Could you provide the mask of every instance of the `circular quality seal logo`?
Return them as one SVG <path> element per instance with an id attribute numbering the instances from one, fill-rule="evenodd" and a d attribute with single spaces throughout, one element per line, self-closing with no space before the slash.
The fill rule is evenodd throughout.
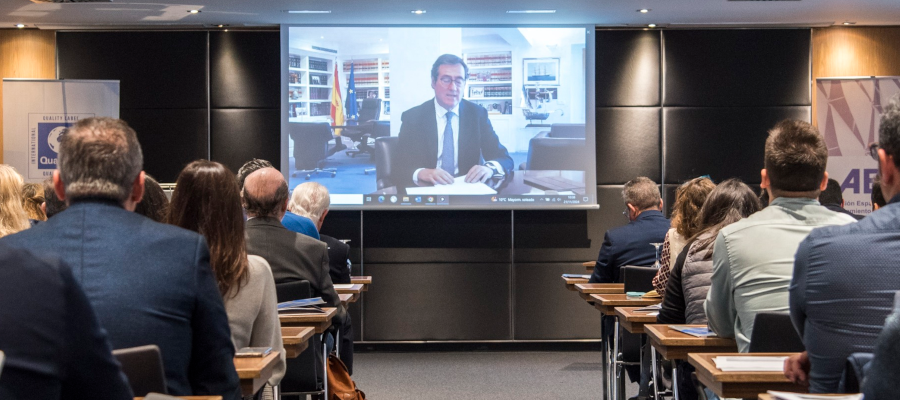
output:
<path id="1" fill-rule="evenodd" d="M 63 126 L 59 126 L 51 130 L 47 138 L 48 144 L 51 150 L 57 153 L 59 152 L 60 140 L 61 136 L 65 134 L 67 127 Z"/>

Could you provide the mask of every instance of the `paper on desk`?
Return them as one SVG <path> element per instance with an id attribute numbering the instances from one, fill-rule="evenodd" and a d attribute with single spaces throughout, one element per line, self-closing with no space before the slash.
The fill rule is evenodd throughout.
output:
<path id="1" fill-rule="evenodd" d="M 721 356 L 712 358 L 717 368 L 724 372 L 734 372 L 738 371 L 747 372 L 783 372 L 784 360 L 788 357 L 784 356 Z"/>
<path id="2" fill-rule="evenodd" d="M 351 289 L 353 286 L 352 282 L 351 284 L 335 284 L 333 285 L 335 289 Z"/>
<path id="3" fill-rule="evenodd" d="M 485 184 L 480 182 L 472 183 L 465 182 L 465 176 L 461 176 L 455 178 L 453 183 L 448 185 L 440 185 L 421 187 L 412 187 L 406 188 L 407 194 L 412 195 L 490 195 L 498 193 Z"/>
<path id="4" fill-rule="evenodd" d="M 849 394 L 841 396 L 827 395 L 829 396 L 803 393 L 798 393 L 775 391 L 771 391 L 766 392 L 778 400 L 862 400 L 863 396 L 862 394 Z"/>

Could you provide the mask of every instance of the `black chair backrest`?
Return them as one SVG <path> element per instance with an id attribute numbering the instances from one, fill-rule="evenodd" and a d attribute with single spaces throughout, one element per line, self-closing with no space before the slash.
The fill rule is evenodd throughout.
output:
<path id="1" fill-rule="evenodd" d="M 165 376 L 160 350 L 156 345 L 146 345 L 137 347 L 113 350 L 113 354 L 121 365 L 124 373 L 128 379 L 135 397 L 142 397 L 151 392 L 166 394 L 167 392 Z"/>
<path id="2" fill-rule="evenodd" d="M 526 169 L 531 170 L 584 170 L 590 160 L 592 149 L 587 149 L 585 138 L 558 138 L 543 136 L 530 139 L 526 162 Z"/>
<path id="3" fill-rule="evenodd" d="M 375 121 L 372 128 L 371 136 L 375 138 L 384 137 L 390 136 L 390 121 Z"/>
<path id="4" fill-rule="evenodd" d="M 380 99 L 373 99 L 367 98 L 363 100 L 362 105 L 359 111 L 359 122 L 366 122 L 372 120 L 377 120 L 379 116 L 381 108 L 382 100 Z"/>
<path id="5" fill-rule="evenodd" d="M 624 290 L 627 292 L 648 292 L 654 289 L 652 284 L 652 280 L 655 276 L 658 270 L 652 267 L 630 266 L 622 266 L 620 273 L 622 277 L 624 285 Z"/>
<path id="6" fill-rule="evenodd" d="M 391 177 L 392 173 L 394 159 L 396 155 L 394 150 L 397 146 L 398 142 L 398 137 L 387 136 L 376 138 L 374 146 L 374 156 L 376 168 L 376 179 L 377 189 L 381 189 L 395 185 Z"/>
<path id="7" fill-rule="evenodd" d="M 294 141 L 293 152 L 295 159 L 295 169 L 309 169 L 316 168 L 319 162 L 327 157 L 327 152 L 328 142 L 334 138 L 331 127 L 328 122 L 312 123 L 307 122 L 305 123 L 289 123 L 289 136 Z"/>
<path id="8" fill-rule="evenodd" d="M 801 352 L 806 349 L 793 325 L 789 313 L 785 312 L 781 313 L 777 312 L 761 312 L 756 315 L 750 340 L 749 353 L 778 352 Z"/>
<path id="9" fill-rule="evenodd" d="M 852 353 L 847 359 L 845 367 L 839 386 L 838 393 L 857 393 L 861 392 L 861 384 L 864 380 L 868 370 L 874 357 L 874 353 Z"/>
<path id="10" fill-rule="evenodd" d="M 310 282 L 306 280 L 295 281 L 276 284 L 276 290 L 277 300 L 279 303 L 289 301 L 310 298 L 312 294 Z"/>
<path id="11" fill-rule="evenodd" d="M 551 129 L 548 136 L 555 138 L 580 138 L 584 139 L 586 134 L 585 129 L 585 124 L 561 123 L 555 123 L 551 125 Z"/>

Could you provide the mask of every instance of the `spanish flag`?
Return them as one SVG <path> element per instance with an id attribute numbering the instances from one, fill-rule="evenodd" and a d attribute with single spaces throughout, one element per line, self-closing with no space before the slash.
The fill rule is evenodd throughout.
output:
<path id="1" fill-rule="evenodd" d="M 334 126 L 339 126 L 344 125 L 344 112 L 341 97 L 341 91 L 339 85 L 337 66 L 337 62 L 335 62 L 333 85 L 331 95 L 331 104 L 330 115 Z"/>

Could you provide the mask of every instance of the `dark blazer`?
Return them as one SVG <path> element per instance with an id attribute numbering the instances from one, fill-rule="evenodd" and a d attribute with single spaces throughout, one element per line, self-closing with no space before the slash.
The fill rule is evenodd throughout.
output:
<path id="1" fill-rule="evenodd" d="M 4 238 L 0 241 L 14 247 L 25 248 L 37 254 L 57 256 L 70 265 L 96 312 L 102 327 L 107 330 L 113 349 L 155 344 L 161 348 L 169 394 L 181 396 L 190 395 L 220 395 L 227 399 L 240 398 L 238 377 L 233 366 L 234 349 L 224 305 L 209 265 L 209 252 L 204 238 L 199 234 L 173 226 L 159 223 L 124 209 L 114 202 L 106 200 L 83 200 L 72 203 L 67 209 L 35 227 Z"/>
<path id="2" fill-rule="evenodd" d="M 101 329 L 91 305 L 66 264 L 54 259 L 41 260 L 29 252 L 0 244 L 0 336 L 0 349 L 5 352 L 6 359 L 0 379 L 0 399 L 112 399 L 131 400 L 133 395 L 117 361 L 113 358 L 105 330 Z"/>
<path id="3" fill-rule="evenodd" d="M 848 355 L 855 352 L 871 353 L 887 317 L 894 308 L 894 293 L 900 289 L 900 268 L 896 265 L 900 255 L 900 196 L 895 196 L 888 204 L 856 223 L 815 229 L 801 242 L 795 256 L 793 276 L 789 289 L 790 314 L 808 352 L 811 366 L 809 375 L 810 393 L 836 393 Z"/>
<path id="4" fill-rule="evenodd" d="M 351 283 L 351 273 L 349 265 L 349 256 L 350 246 L 330 236 L 320 234 L 321 241 L 325 242 L 328 249 L 329 265 L 330 269 L 329 273 L 334 284 L 347 284 Z"/>
<path id="5" fill-rule="evenodd" d="M 619 272 L 621 267 L 626 265 L 639 266 L 652 266 L 656 259 L 656 253 L 654 247 L 649 243 L 663 243 L 666 233 L 670 227 L 670 223 L 660 211 L 650 210 L 641 213 L 635 220 L 624 226 L 607 231 L 593 272 L 589 283 L 611 283 L 620 282 Z"/>
<path id="6" fill-rule="evenodd" d="M 412 186 L 412 175 L 418 168 L 436 168 L 438 157 L 438 128 L 435 115 L 435 100 L 431 99 L 406 111 L 401 116 L 402 124 L 398 135 L 397 160 L 394 170 L 397 175 L 391 177 L 394 182 L 408 186 Z M 482 165 L 486 161 L 497 161 L 507 173 L 513 169 L 513 161 L 495 133 L 489 120 L 487 111 L 483 107 L 463 99 L 459 106 L 459 122 L 457 163 L 460 176 L 464 175 L 475 165 Z"/>
<path id="7" fill-rule="evenodd" d="M 862 219 L 866 216 L 854 214 L 847 210 L 843 208 L 838 204 L 828 203 L 830 204 L 823 204 L 821 205 L 832 211 L 845 214 L 850 216 L 858 220 Z"/>
<path id="8" fill-rule="evenodd" d="M 271 268 L 276 284 L 299 280 L 306 280 L 310 282 L 314 297 L 322 297 L 329 307 L 337 307 L 337 313 L 333 320 L 335 325 L 341 325 L 346 317 L 346 313 L 334 288 L 329 272 L 327 245 L 323 242 L 302 234 L 291 231 L 284 227 L 278 219 L 269 217 L 258 217 L 249 219 L 246 223 L 245 231 L 248 253 L 260 256 L 267 260 Z"/>

